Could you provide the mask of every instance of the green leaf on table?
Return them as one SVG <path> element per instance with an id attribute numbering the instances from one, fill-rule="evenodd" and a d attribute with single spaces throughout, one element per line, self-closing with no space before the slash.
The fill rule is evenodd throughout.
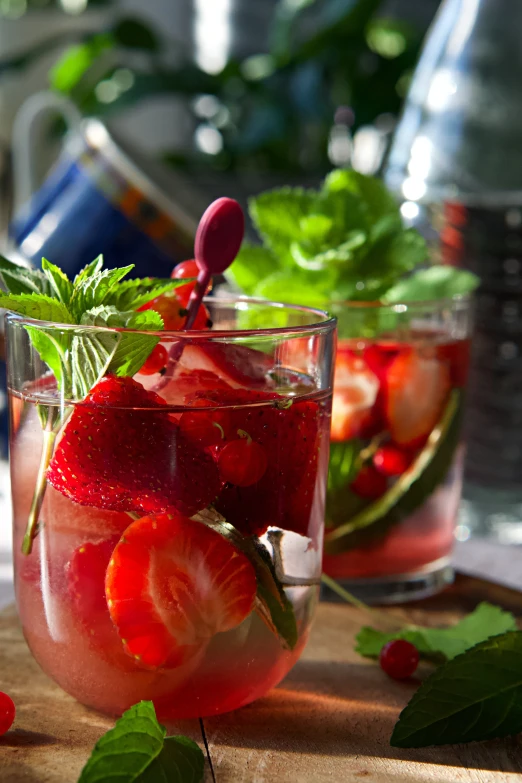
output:
<path id="1" fill-rule="evenodd" d="M 58 267 L 48 261 L 44 257 L 42 260 L 42 270 L 47 279 L 52 290 L 53 296 L 68 307 L 73 291 L 73 285 L 65 273 Z"/>
<path id="2" fill-rule="evenodd" d="M 81 773 L 78 783 L 157 783 L 162 780 L 172 783 L 198 783 L 202 780 L 204 771 L 204 756 L 198 745 L 187 737 L 182 736 L 166 737 L 166 730 L 157 720 L 152 702 L 143 701 L 128 709 L 116 723 L 114 728 L 108 731 L 96 744 L 90 758 Z"/>
<path id="3" fill-rule="evenodd" d="M 522 732 L 522 631 L 512 631 L 484 641 L 441 666 L 421 685 L 401 714 L 394 728 L 390 743 L 396 747 L 422 747 L 485 740 L 513 735 Z"/>
<path id="4" fill-rule="evenodd" d="M 356 637 L 356 652 L 365 657 L 377 658 L 383 646 L 388 642 L 395 639 L 404 639 L 415 645 L 422 657 L 438 662 L 442 659 L 449 660 L 491 637 L 518 629 L 515 618 L 511 613 L 484 601 L 475 608 L 476 609 L 454 625 L 446 628 L 423 627 L 412 625 L 393 633 L 384 633 L 371 627 L 363 627 Z"/>
<path id="5" fill-rule="evenodd" d="M 4 294 L 0 293 L 0 308 L 4 308 L 29 318 L 44 321 L 49 321 L 66 324 L 71 322 L 71 315 L 67 307 L 61 302 L 51 296 L 39 293 Z"/>
<path id="6" fill-rule="evenodd" d="M 465 295 L 473 292 L 479 284 L 479 278 L 471 272 L 450 266 L 435 265 L 429 268 L 418 270 L 409 277 L 399 281 L 384 295 L 383 300 L 387 303 L 392 304 L 413 301 L 424 301 L 442 298 L 450 298 L 457 295 Z"/>
<path id="7" fill-rule="evenodd" d="M 431 433 L 425 446 L 410 466 L 384 495 L 326 534 L 325 539 L 325 551 L 330 554 L 342 552 L 359 546 L 379 535 L 385 534 L 391 526 L 399 522 L 421 506 L 424 502 L 443 481 L 449 469 L 460 438 L 460 426 L 462 410 L 460 391 L 454 389 L 451 394 L 438 424 Z"/>
<path id="8" fill-rule="evenodd" d="M 250 296 L 254 294 L 257 286 L 270 276 L 278 271 L 280 265 L 278 260 L 271 250 L 266 247 L 264 247 L 243 242 L 238 255 L 231 266 L 227 271 L 226 274 L 238 287 L 243 293 Z"/>

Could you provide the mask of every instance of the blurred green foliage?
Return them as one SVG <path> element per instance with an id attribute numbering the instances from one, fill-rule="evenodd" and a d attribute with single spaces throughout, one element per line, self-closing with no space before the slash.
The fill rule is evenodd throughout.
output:
<path id="1" fill-rule="evenodd" d="M 398 114 L 410 72 L 416 61 L 423 32 L 400 20 L 380 16 L 383 0 L 279 0 L 274 16 L 269 49 L 241 60 L 231 59 L 219 74 L 206 73 L 185 57 L 180 46 L 140 19 L 124 18 L 104 30 L 76 36 L 56 36 L 19 56 L 16 61 L 0 62 L 0 70 L 27 65 L 48 48 L 70 43 L 49 73 L 51 87 L 68 96 L 85 115 L 105 116 L 156 95 L 184 97 L 194 115 L 195 131 L 193 150 L 188 153 L 175 149 L 166 157 L 170 163 L 195 170 L 210 167 L 217 170 L 266 171 L 292 176 L 319 175 L 331 168 L 327 147 L 337 109 L 344 107 L 344 121 L 353 131 L 384 113 Z M 180 48 L 177 66 L 165 65 L 164 53 Z"/>

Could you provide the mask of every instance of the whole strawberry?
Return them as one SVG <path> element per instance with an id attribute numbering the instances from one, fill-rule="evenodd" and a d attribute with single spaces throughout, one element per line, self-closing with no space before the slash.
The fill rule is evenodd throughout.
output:
<path id="1" fill-rule="evenodd" d="M 217 495 L 221 485 L 216 464 L 209 454 L 186 438 L 165 410 L 166 404 L 160 397 L 129 377 L 106 376 L 95 385 L 82 404 L 77 405 L 66 426 L 48 470 L 47 478 L 56 489 L 77 503 L 115 511 L 156 513 L 171 508 L 189 516 L 206 507 Z"/>

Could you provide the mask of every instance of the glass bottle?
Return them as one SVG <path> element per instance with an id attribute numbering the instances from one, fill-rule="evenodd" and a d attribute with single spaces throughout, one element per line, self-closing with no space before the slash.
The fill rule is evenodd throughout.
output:
<path id="1" fill-rule="evenodd" d="M 459 537 L 464 540 L 473 532 L 490 534 L 505 542 L 522 542 L 522 278 L 522 50 L 519 33 L 522 23 L 522 4 L 506 0 L 444 0 L 426 40 L 390 153 L 385 173 L 386 181 L 402 202 L 402 215 L 425 232 L 437 260 L 471 269 L 482 278 L 477 300 L 474 346 L 470 378 L 467 429 L 468 451 Z"/>

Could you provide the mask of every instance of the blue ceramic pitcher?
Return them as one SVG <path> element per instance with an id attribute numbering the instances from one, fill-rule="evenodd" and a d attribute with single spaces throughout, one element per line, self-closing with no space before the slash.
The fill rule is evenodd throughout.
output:
<path id="1" fill-rule="evenodd" d="M 14 184 L 16 202 L 22 206 L 17 210 L 9 232 L 12 253 L 35 265 L 40 265 L 42 256 L 61 266 L 71 277 L 102 252 L 109 267 L 135 263 L 134 275 L 168 277 L 175 263 L 192 256 L 197 217 L 205 206 L 187 183 L 174 174 L 168 174 L 148 160 L 140 160 L 137 153 L 128 149 L 97 119 L 82 120 L 72 105 L 53 93 L 41 93 L 32 97 L 22 108 L 16 120 L 13 136 Z M 33 195 L 35 174 L 42 143 L 40 131 L 42 118 L 51 113 L 62 115 L 70 129 L 61 155 L 42 186 Z"/>

